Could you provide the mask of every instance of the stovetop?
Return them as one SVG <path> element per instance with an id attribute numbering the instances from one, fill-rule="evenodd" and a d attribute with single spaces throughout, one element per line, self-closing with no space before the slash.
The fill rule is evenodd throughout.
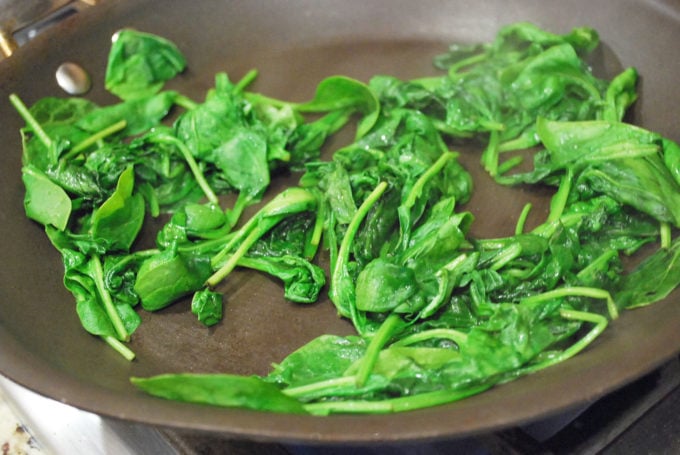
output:
<path id="1" fill-rule="evenodd" d="M 193 432 L 163 429 L 103 418 L 35 394 L 5 379 L 0 379 L 0 398 L 3 394 L 19 422 L 13 428 L 0 420 L 0 431 L 12 434 L 0 434 L 2 453 L 25 453 L 33 455 L 72 453 L 154 455 L 159 454 L 204 455 L 230 454 L 317 455 L 367 455 L 388 454 L 409 455 L 432 454 L 508 455 L 533 454 L 601 454 L 605 455 L 672 454 L 680 453 L 680 357 L 673 359 L 658 369 L 587 407 L 522 426 L 462 439 L 365 446 L 329 446 L 285 444 L 228 439 L 217 435 L 198 434 Z"/>

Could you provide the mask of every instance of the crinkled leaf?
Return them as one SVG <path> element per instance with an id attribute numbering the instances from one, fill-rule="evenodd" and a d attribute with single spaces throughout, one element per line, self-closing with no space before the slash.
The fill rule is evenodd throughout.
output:
<path id="1" fill-rule="evenodd" d="M 184 70 L 186 63 L 186 59 L 174 43 L 159 36 L 130 29 L 124 29 L 117 33 L 109 53 L 105 79 L 105 87 L 112 93 L 125 100 L 140 98 L 152 95 L 160 91 L 166 81 L 171 79 Z"/>

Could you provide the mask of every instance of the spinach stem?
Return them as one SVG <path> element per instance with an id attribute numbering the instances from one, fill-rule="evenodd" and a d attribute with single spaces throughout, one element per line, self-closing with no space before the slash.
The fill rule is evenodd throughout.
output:
<path id="1" fill-rule="evenodd" d="M 317 210 L 314 227 L 311 235 L 305 245 L 304 250 L 304 257 L 311 261 L 316 256 L 323 232 L 326 215 L 326 205 L 323 203 L 319 203 Z"/>
<path id="2" fill-rule="evenodd" d="M 455 342 L 459 347 L 467 341 L 467 334 L 458 330 L 452 329 L 443 329 L 434 329 L 426 330 L 403 337 L 391 345 L 395 347 L 400 346 L 406 346 L 434 339 L 445 339 Z"/>
<path id="3" fill-rule="evenodd" d="M 50 148 L 54 144 L 52 140 L 43 129 L 20 98 L 15 94 L 13 93 L 9 95 L 10 101 L 20 115 L 38 137 L 45 147 Z"/>
<path id="4" fill-rule="evenodd" d="M 462 69 L 466 67 L 474 65 L 482 62 L 488 58 L 487 50 L 482 52 L 460 60 L 450 66 L 448 70 L 449 77 L 453 78 L 458 75 L 458 72 Z"/>
<path id="5" fill-rule="evenodd" d="M 522 156 L 514 156 L 504 161 L 498 165 L 497 174 L 496 180 L 501 181 L 502 179 L 501 175 L 508 172 L 522 163 L 524 159 Z"/>
<path id="6" fill-rule="evenodd" d="M 379 183 L 376 187 L 368 196 L 360 206 L 347 227 L 347 231 L 341 242 L 338 253 L 338 264 L 336 264 L 336 269 L 343 267 L 349 258 L 350 248 L 356 234 L 361 223 L 364 219 L 370 209 L 382 195 L 388 186 L 385 181 Z"/>
<path id="7" fill-rule="evenodd" d="M 215 286 L 227 276 L 236 266 L 238 262 L 248 251 L 252 246 L 263 234 L 260 229 L 253 229 L 234 252 L 220 268 L 212 275 L 207 279 L 206 284 L 211 287 Z"/>
<path id="8" fill-rule="evenodd" d="M 559 220 L 564 212 L 571 189 L 571 186 L 573 178 L 573 171 L 571 168 L 567 168 L 566 172 L 562 177 L 557 191 L 553 196 L 550 203 L 550 212 L 546 221 L 549 223 Z"/>
<path id="9" fill-rule="evenodd" d="M 127 126 L 126 120 L 121 120 L 113 124 L 90 136 L 77 144 L 73 148 L 63 155 L 61 159 L 67 161 L 76 156 L 89 147 L 98 143 L 102 139 L 122 130 Z"/>
<path id="10" fill-rule="evenodd" d="M 515 229 L 515 235 L 519 235 L 523 233 L 526 222 L 530 212 L 532 208 L 532 204 L 527 202 L 523 208 L 519 216 Z"/>
<path id="11" fill-rule="evenodd" d="M 102 336 L 103 340 L 111 347 L 125 358 L 126 360 L 131 361 L 136 357 L 135 353 L 131 350 L 123 343 L 119 340 L 114 337 L 105 335 L 106 336 Z"/>
<path id="12" fill-rule="evenodd" d="M 618 310 L 614 301 L 609 292 L 603 289 L 589 287 L 567 286 L 524 298 L 521 302 L 527 304 L 532 304 L 570 296 L 578 296 L 598 299 L 602 299 L 606 301 L 608 310 L 611 318 L 615 320 L 618 316 Z"/>
<path id="13" fill-rule="evenodd" d="M 434 164 L 429 167 L 416 181 L 403 204 L 406 208 L 410 209 L 421 195 L 425 186 L 429 180 L 442 170 L 449 160 L 455 159 L 458 155 L 457 153 L 446 151 L 436 160 Z"/>
<path id="14" fill-rule="evenodd" d="M 660 222 L 660 247 L 663 249 L 670 249 L 672 242 L 672 238 L 671 227 L 668 222 Z"/>
<path id="15" fill-rule="evenodd" d="M 401 316 L 395 313 L 391 313 L 383 322 L 378 330 L 373 336 L 367 348 L 366 352 L 360 361 L 356 376 L 356 383 L 357 387 L 363 387 L 370 375 L 378 359 L 381 350 L 399 329 L 403 324 Z"/>
<path id="16" fill-rule="evenodd" d="M 235 237 L 237 233 L 232 231 L 224 233 L 219 237 L 204 238 L 197 242 L 186 245 L 178 245 L 176 250 L 184 252 L 210 252 L 215 250 L 219 247 L 223 248 L 224 242 L 230 242 Z M 214 265 L 211 260 L 211 264 Z"/>
<path id="17" fill-rule="evenodd" d="M 495 178 L 498 174 L 499 153 L 498 149 L 500 138 L 499 130 L 492 130 L 489 136 L 489 140 L 487 146 L 482 153 L 481 158 L 481 163 L 486 171 L 490 174 L 490 176 Z"/>
<path id="18" fill-rule="evenodd" d="M 538 145 L 539 141 L 535 132 L 522 132 L 518 137 L 514 138 L 501 143 L 498 148 L 500 153 L 505 153 L 518 150 L 525 150 Z"/>
<path id="19" fill-rule="evenodd" d="M 363 202 L 357 210 L 349 224 L 340 245 L 332 272 L 329 294 L 330 297 L 338 306 L 340 302 L 336 301 L 340 298 L 341 294 L 338 288 L 347 265 L 352 244 L 360 225 L 368 213 L 370 209 L 382 195 L 388 186 L 387 182 L 381 181 Z M 356 307 L 352 301 L 349 307 L 354 319 Z"/>
<path id="20" fill-rule="evenodd" d="M 456 158 L 459 155 L 446 149 L 440 156 L 426 171 L 421 174 L 411 188 L 405 200 L 398 209 L 400 224 L 400 236 L 399 243 L 403 245 L 407 245 L 410 239 L 410 226 L 411 220 L 410 213 L 412 208 L 421 196 L 427 183 L 444 168 L 448 161 Z"/>
<path id="21" fill-rule="evenodd" d="M 264 206 L 254 215 L 229 239 L 227 244 L 214 256 L 211 259 L 211 266 L 217 267 L 234 246 L 248 235 L 252 229 L 256 229 L 261 236 L 268 230 L 279 222 L 286 216 L 316 208 L 317 200 L 313 194 L 306 190 L 296 187 L 292 187 L 282 192 Z"/>
<path id="22" fill-rule="evenodd" d="M 546 360 L 522 369 L 517 372 L 517 376 L 531 373 L 564 361 L 572 357 L 577 354 L 585 348 L 606 329 L 608 322 L 604 316 L 598 314 L 587 312 L 565 309 L 560 309 L 560 315 L 566 319 L 588 322 L 596 325 L 582 338 L 557 355 Z"/>
<path id="23" fill-rule="evenodd" d="M 252 198 L 244 192 L 239 192 L 239 193 L 233 207 L 227 211 L 227 224 L 232 227 L 236 225 L 241 217 L 246 207 L 252 202 Z"/>
<path id="24" fill-rule="evenodd" d="M 258 75 L 258 71 L 256 69 L 252 69 L 247 72 L 235 86 L 235 91 L 240 92 L 244 90 L 256 79 Z"/>
<path id="25" fill-rule="evenodd" d="M 318 395 L 319 393 L 329 389 L 334 389 L 338 387 L 349 387 L 356 384 L 356 377 L 352 375 L 353 376 L 343 376 L 294 387 L 289 387 L 282 390 L 283 393 L 289 396 L 299 398 L 306 398 L 310 396 Z"/>
<path id="26" fill-rule="evenodd" d="M 585 277 L 601 266 L 609 262 L 613 258 L 618 256 L 617 250 L 607 250 L 580 271 L 575 275 L 579 278 Z"/>
<path id="27" fill-rule="evenodd" d="M 211 258 L 211 263 L 212 267 L 217 267 L 224 258 L 239 241 L 246 237 L 249 233 L 257 224 L 261 218 L 261 215 L 254 215 L 248 222 L 229 238 L 226 244 L 216 255 Z"/>
<path id="28" fill-rule="evenodd" d="M 129 335 L 119 314 L 116 309 L 110 294 L 106 288 L 103 277 L 103 268 L 99 256 L 93 255 L 91 260 L 94 268 L 94 277 L 95 285 L 99 293 L 107 313 L 120 340 L 125 341 L 129 341 Z"/>
<path id="29" fill-rule="evenodd" d="M 440 405 L 457 401 L 482 392 L 490 388 L 493 384 L 486 383 L 481 385 L 471 386 L 463 389 L 447 390 L 440 390 L 414 395 L 376 401 L 361 400 L 331 401 L 307 404 L 303 406 L 306 411 L 314 415 L 327 415 L 333 413 L 384 413 L 401 412 L 425 408 Z"/>
<path id="30" fill-rule="evenodd" d="M 561 217 L 557 220 L 549 222 L 546 221 L 531 231 L 531 233 L 545 238 L 549 238 L 560 228 L 573 226 L 579 223 L 586 215 L 585 213 L 571 213 Z"/>
<path id="31" fill-rule="evenodd" d="M 194 101 L 186 96 L 178 94 L 174 100 L 175 104 L 188 110 L 193 110 L 198 107 L 199 104 Z"/>
<path id="32" fill-rule="evenodd" d="M 211 203 L 219 205 L 219 200 L 206 180 L 201 170 L 187 146 L 180 140 L 172 136 L 165 134 L 160 134 L 154 137 L 154 140 L 163 143 L 168 143 L 176 146 L 179 150 L 189 167 L 200 188 Z"/>
<path id="33" fill-rule="evenodd" d="M 265 95 L 258 93 L 249 92 L 245 92 L 243 95 L 245 99 L 252 103 L 256 103 L 268 104 L 272 106 L 277 108 L 281 108 L 289 106 L 294 110 L 299 106 L 298 104 L 274 98 L 269 97 Z"/>
<path id="34" fill-rule="evenodd" d="M 522 245 L 518 242 L 514 242 L 505 247 L 494 257 L 492 265 L 491 264 L 490 269 L 496 271 L 500 269 L 521 255 L 522 251 Z"/>

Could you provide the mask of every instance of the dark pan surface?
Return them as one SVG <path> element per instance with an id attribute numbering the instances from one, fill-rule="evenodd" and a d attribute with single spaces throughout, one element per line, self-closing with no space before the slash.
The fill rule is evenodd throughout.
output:
<path id="1" fill-rule="evenodd" d="M 598 29 L 604 44 L 592 59 L 600 75 L 610 76 L 624 66 L 636 66 L 642 75 L 641 96 L 631 120 L 680 141 L 680 93 L 677 85 L 680 63 L 680 6 L 674 1 L 550 1 L 394 0 L 216 1 L 162 1 L 103 1 L 41 36 L 0 65 L 0 255 L 0 370 L 9 378 L 54 399 L 107 416 L 163 426 L 215 432 L 254 439 L 305 442 L 374 442 L 455 437 L 530 421 L 589 402 L 653 369 L 680 350 L 680 307 L 677 293 L 658 305 L 625 313 L 586 352 L 560 365 L 448 406 L 390 416 L 336 416 L 328 418 L 277 415 L 168 402 L 140 394 L 128 382 L 128 376 L 184 371 L 266 374 L 270 365 L 320 333 L 350 333 L 352 327 L 338 318 L 327 300 L 306 308 L 284 302 L 279 284 L 254 273 L 236 273 L 222 288 L 227 294 L 225 321 L 209 331 L 197 325 L 185 302 L 153 315 L 143 314 L 145 321 L 130 344 L 139 357 L 131 364 L 79 327 L 72 297 L 63 288 L 60 258 L 38 226 L 25 218 L 22 205 L 23 187 L 20 178 L 20 120 L 6 100 L 15 91 L 29 104 L 46 95 L 61 95 L 52 74 L 64 60 L 78 62 L 91 72 L 95 86 L 90 96 L 102 104 L 114 100 L 103 91 L 102 81 L 111 34 L 125 26 L 163 35 L 175 41 L 188 57 L 190 69 L 171 86 L 199 99 L 211 85 L 216 71 L 226 71 L 236 79 L 253 67 L 261 71 L 254 89 L 278 97 L 301 101 L 310 98 L 316 83 L 326 76 L 340 73 L 366 80 L 376 72 L 408 78 L 434 73 L 430 59 L 453 41 L 490 41 L 501 25 L 527 19 L 558 33 L 576 26 L 589 25 Z M 476 179 L 478 189 L 470 208 L 477 216 L 476 234 L 496 236 L 511 233 L 517 216 L 528 197 L 534 202 L 536 219 L 545 214 L 548 194 L 493 188 L 477 168 L 477 156 L 464 160 Z"/>

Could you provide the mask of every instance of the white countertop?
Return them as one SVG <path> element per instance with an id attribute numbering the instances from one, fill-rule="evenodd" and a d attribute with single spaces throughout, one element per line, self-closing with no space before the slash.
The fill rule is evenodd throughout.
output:
<path id="1" fill-rule="evenodd" d="M 0 386 L 0 453 L 10 455 L 42 455 L 46 453 L 40 446 L 36 439 L 31 435 L 18 416 L 13 408 L 13 404 L 6 395 L 4 389 Z"/>
<path id="2" fill-rule="evenodd" d="M 7 455 L 87 454 L 92 455 L 155 455 L 161 453 L 170 455 L 179 453 L 160 432 L 152 427 L 104 418 L 40 395 L 12 382 L 0 375 L 0 454 Z"/>

